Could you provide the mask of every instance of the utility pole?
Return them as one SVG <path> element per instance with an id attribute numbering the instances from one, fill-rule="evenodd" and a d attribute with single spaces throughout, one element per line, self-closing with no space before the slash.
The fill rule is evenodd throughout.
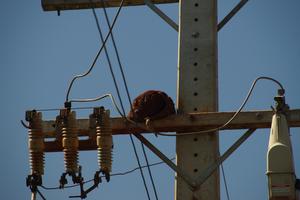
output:
<path id="1" fill-rule="evenodd" d="M 179 3 L 179 33 L 178 84 L 177 105 L 179 114 L 195 112 L 213 112 L 218 110 L 218 86 L 217 45 L 217 0 L 204 0 L 190 1 L 180 0 Z M 188 173 L 192 177 L 198 176 L 219 157 L 219 144 L 218 133 L 208 133 L 206 134 L 189 136 L 177 137 L 176 142 L 177 165 Z M 202 199 L 219 200 L 220 193 L 219 184 L 219 175 L 217 169 L 214 174 L 201 186 L 199 190 L 192 192 L 184 181 L 178 176 L 176 180 L 175 191 L 175 200 L 183 200 Z"/>
<path id="2" fill-rule="evenodd" d="M 217 25 L 217 0 L 179 0 L 179 26 L 160 10 L 154 4 L 167 3 L 174 3 L 178 0 L 125 0 L 124 6 L 146 5 L 155 12 L 175 30 L 179 31 L 178 46 L 177 114 L 162 119 L 150 121 L 143 123 L 130 123 L 122 118 L 110 118 L 109 113 L 100 107 L 101 113 L 95 112 L 100 108 L 94 108 L 94 113 L 87 119 L 75 119 L 75 111 L 71 121 L 69 116 L 71 110 L 62 109 L 59 117 L 55 120 L 44 121 L 32 116 L 42 116 L 35 111 L 26 111 L 26 119 L 29 123 L 30 145 L 30 152 L 33 157 L 32 161 L 34 169 L 27 179 L 27 185 L 34 189 L 42 182 L 43 168 L 39 163 L 43 163 L 43 152 L 69 152 L 68 158 L 77 158 L 77 150 L 98 150 L 105 146 L 109 152 L 112 143 L 108 145 L 100 141 L 102 132 L 108 132 L 109 136 L 121 134 L 132 134 L 160 158 L 172 169 L 176 172 L 175 189 L 175 200 L 220 200 L 219 176 L 218 167 L 226 159 L 258 128 L 270 128 L 274 111 L 239 111 L 238 115 L 234 112 L 218 112 L 218 78 L 217 49 L 217 32 L 245 5 L 248 0 L 241 0 L 235 7 L 221 22 Z M 56 0 L 41 0 L 44 11 L 58 11 L 74 9 L 82 9 L 108 7 L 115 7 L 120 4 L 120 0 L 110 0 L 102 2 L 102 0 L 74 0 L 70 1 Z M 163 154 L 141 134 L 148 132 L 175 132 L 186 135 L 177 136 L 176 143 L 176 165 Z M 220 129 L 248 129 L 223 155 L 219 156 L 219 141 L 218 132 L 200 132 L 209 129 Z M 285 108 L 284 113 L 287 118 L 288 127 L 300 127 L 300 109 L 289 110 Z M 94 186 L 84 191 L 81 174 L 74 170 L 72 178 L 81 184 L 81 197 L 86 197 L 86 194 L 96 188 L 100 182 L 98 176 L 100 172 L 95 174 Z M 270 185 L 271 193 L 280 196 L 278 186 Z M 284 99 L 284 90 L 279 82 L 280 87 L 278 99 Z M 65 158 L 66 166 L 73 166 Z M 78 139 L 78 136 L 85 136 L 89 139 Z M 44 138 L 51 138 L 55 141 L 45 141 Z M 109 180 L 109 169 L 105 177 Z M 61 179 L 62 185 L 66 182 Z M 38 158 L 35 154 L 42 155 Z M 271 177 L 272 172 L 268 172 Z M 72 164 L 77 165 L 76 161 Z"/>

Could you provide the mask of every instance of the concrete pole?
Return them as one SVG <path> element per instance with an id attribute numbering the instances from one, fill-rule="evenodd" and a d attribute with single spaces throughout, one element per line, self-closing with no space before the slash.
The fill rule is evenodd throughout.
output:
<path id="1" fill-rule="evenodd" d="M 179 17 L 180 22 L 179 29 L 179 51 L 178 62 L 177 105 L 179 113 L 217 111 L 218 109 L 218 83 L 217 50 L 217 0 L 180 0 L 179 5 Z M 177 137 L 176 144 L 177 164 L 192 177 L 198 177 L 207 166 L 215 161 L 219 155 L 219 145 L 218 132 L 195 136 L 185 136 Z M 220 200 L 219 172 L 217 171 L 202 185 L 198 191 L 192 192 L 181 178 L 177 177 L 175 184 L 175 200 L 191 200 L 195 199 L 202 200 Z"/>

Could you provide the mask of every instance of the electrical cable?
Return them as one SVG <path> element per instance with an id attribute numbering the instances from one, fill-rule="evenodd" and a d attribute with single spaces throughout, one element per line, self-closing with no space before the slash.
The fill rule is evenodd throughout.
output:
<path id="1" fill-rule="evenodd" d="M 129 137 L 130 135 L 130 138 L 134 151 L 136 157 L 136 161 L 137 160 L 141 175 L 144 185 L 148 199 L 149 200 L 151 199 L 150 196 L 146 182 L 143 172 L 140 162 L 139 155 L 138 157 L 137 150 L 132 136 L 130 133 Z"/>
<path id="2" fill-rule="evenodd" d="M 43 200 L 46 200 L 45 196 L 42 194 L 38 188 L 36 188 L 37 192 Z"/>
<path id="3" fill-rule="evenodd" d="M 124 176 L 132 173 L 139 169 L 139 167 L 135 167 L 137 168 L 134 168 L 130 170 L 123 172 L 114 173 L 110 175 L 111 177 L 116 176 Z M 63 189 L 58 186 L 59 187 L 48 187 L 41 185 L 43 186 L 39 186 L 43 189 L 46 190 L 56 190 Z M 158 162 L 154 162 L 156 163 L 149 164 L 149 166 L 155 166 L 163 164 L 165 164 L 164 161 L 160 161 Z M 65 186 L 64 189 L 66 189 L 80 186 L 80 184 L 73 184 L 75 185 Z M 83 184 L 86 184 L 91 182 L 95 180 L 93 179 L 89 179 L 91 180 L 84 181 Z M 141 167 L 141 168 L 145 168 L 148 166 L 146 165 L 142 166 Z M 171 157 L 173 158 L 170 158 L 170 160 L 175 160 L 175 157 Z M 105 178 L 105 175 L 103 175 L 99 177 L 104 178 Z"/>
<path id="4" fill-rule="evenodd" d="M 129 91 L 123 68 L 119 54 L 117 46 L 115 41 L 113 32 L 111 33 L 111 37 L 112 43 L 114 48 L 118 63 L 119 69 L 120 70 L 123 81 L 127 96 L 130 106 L 131 110 L 132 108 L 132 102 Z M 150 167 L 148 166 L 148 170 L 150 178 L 155 195 L 156 199 L 158 200 L 157 192 L 156 189 L 155 185 L 151 171 Z M 110 30 L 110 23 L 108 15 L 106 9 L 105 4 L 103 0 L 101 0 L 105 17 L 107 24 L 107 25 Z M 144 149 L 144 145 L 141 143 L 143 151 L 143 154 L 146 161 L 148 161 L 147 155 Z M 146 163 L 148 164 L 148 162 Z"/>
<path id="5" fill-rule="evenodd" d="M 213 129 L 206 130 L 194 132 L 175 134 L 167 134 L 153 131 L 152 129 L 151 132 L 155 132 L 156 135 L 165 136 L 183 136 L 200 134 L 213 132 L 222 130 L 223 129 L 235 119 L 236 117 L 242 110 L 245 106 L 249 99 L 252 94 L 254 88 L 259 80 L 268 80 L 272 81 L 278 85 L 283 92 L 284 90 L 284 89 L 281 83 L 278 81 L 270 77 L 262 76 L 257 78 L 253 81 L 253 82 L 250 88 L 246 97 L 243 102 L 239 108 L 231 118 L 225 123 L 221 126 Z M 145 126 L 141 126 L 144 128 L 145 128 Z M 150 130 L 149 128 L 148 130 Z"/>
<path id="6" fill-rule="evenodd" d="M 100 37 L 101 41 L 104 45 L 104 49 L 108 64 L 110 71 L 114 84 L 117 94 L 123 113 L 123 116 L 125 116 L 125 111 L 123 103 L 121 97 L 119 89 L 114 73 L 110 59 L 106 48 L 106 44 L 104 44 L 104 40 L 102 32 L 100 26 L 99 21 L 94 8 L 92 8 L 94 18 L 96 22 L 96 24 Z M 110 34 L 113 32 L 111 30 L 111 33 Z M 112 30 L 111 28 L 109 29 Z"/>
<path id="7" fill-rule="evenodd" d="M 128 87 L 124 72 L 122 63 L 119 55 L 117 46 L 115 41 L 113 32 L 111 33 L 111 37 L 112 43 L 114 48 L 118 63 L 119 69 L 120 70 L 123 81 L 127 96 L 129 102 L 131 107 L 130 107 L 132 110 L 132 103 Z M 106 9 L 105 4 L 103 0 L 101 0 L 103 7 L 103 9 L 106 21 L 109 29 L 110 29 L 111 26 Z"/>
<path id="8" fill-rule="evenodd" d="M 112 94 L 108 93 L 94 98 L 80 99 L 73 99 L 68 102 L 74 103 L 72 102 L 81 102 L 79 103 L 88 102 L 93 102 L 101 100 L 108 97 L 110 98 L 113 105 L 113 106 L 116 110 L 121 116 L 123 115 L 120 110 L 120 109 L 117 104 L 115 100 L 115 99 Z M 45 108 L 47 109 L 41 108 L 43 109 L 32 109 L 35 111 L 39 112 L 54 111 L 58 111 L 62 109 L 63 108 Z M 72 107 L 72 110 L 79 110 L 88 109 L 92 109 L 95 107 Z M 26 128 L 27 128 L 27 125 L 21 120 L 22 125 Z"/>
<path id="9" fill-rule="evenodd" d="M 120 93 L 119 89 L 114 72 L 112 67 L 110 63 L 108 54 L 106 52 L 106 57 L 108 61 L 109 65 L 110 73 L 111 73 L 114 84 L 117 94 L 119 100 L 123 113 L 122 117 L 126 118 L 125 110 L 123 104 Z M 146 180 L 144 176 L 143 171 L 141 167 L 140 161 L 138 156 L 136 147 L 131 134 L 129 135 L 130 137 L 131 143 L 133 147 L 134 151 L 140 170 L 141 175 L 144 185 L 147 195 L 148 199 L 150 200 L 150 197 L 148 189 L 146 182 Z M 94 8 L 92 8 L 94 16 L 101 39 L 103 44 L 104 44 L 104 49 L 106 49 L 102 34 L 99 23 L 99 21 Z M 113 28 L 109 27 L 110 33 L 112 33 L 112 29 Z"/>
<path id="10" fill-rule="evenodd" d="M 75 80 L 79 78 L 85 77 L 86 76 L 91 72 L 95 65 L 97 60 L 101 53 L 110 35 L 117 20 L 124 3 L 125 0 L 122 0 L 115 16 L 111 27 L 109 30 L 109 31 L 106 36 L 102 45 L 98 51 L 90 67 L 85 73 L 74 76 L 69 85 L 66 96 L 66 102 L 68 102 L 69 98 L 69 96 L 70 92 Z"/>
<path id="11" fill-rule="evenodd" d="M 158 200 L 158 198 L 157 191 L 155 186 L 154 181 L 150 167 L 148 160 L 148 159 L 145 149 L 144 145 L 141 141 L 142 150 L 145 158 L 146 164 L 148 171 L 151 181 L 152 185 L 156 200 Z"/>
<path id="12" fill-rule="evenodd" d="M 121 73 L 123 81 L 127 96 L 130 106 L 131 110 L 132 108 L 132 102 L 129 91 L 123 68 L 119 54 L 117 46 L 115 41 L 113 32 L 111 33 L 111 37 L 112 43 L 114 48 L 118 63 L 119 69 Z M 157 200 L 158 200 L 158 197 L 157 192 L 153 178 L 150 167 L 149 166 L 147 167 L 149 175 L 153 189 L 156 199 Z M 101 0 L 105 17 L 107 24 L 107 25 L 110 29 L 110 23 L 106 9 L 105 5 L 103 0 Z M 142 148 L 144 157 L 148 166 L 149 163 L 148 162 L 148 158 L 143 144 L 141 143 Z"/>
<path id="13" fill-rule="evenodd" d="M 85 99 L 73 99 L 68 102 L 93 102 L 101 100 L 108 97 L 110 98 L 114 107 L 121 116 L 122 114 L 112 94 L 105 94 L 103 95 L 95 98 Z"/>
<path id="14" fill-rule="evenodd" d="M 223 167 L 223 163 L 221 163 L 222 176 L 223 178 L 225 188 L 227 199 L 228 200 L 230 200 L 229 192 L 227 184 L 227 182 L 224 169 Z"/>
<path id="15" fill-rule="evenodd" d="M 254 88 L 259 80 L 269 80 L 275 82 L 284 92 L 284 88 L 282 84 L 278 81 L 272 78 L 263 76 L 255 79 L 252 84 L 250 88 L 246 97 L 240 107 L 235 113 L 228 121 L 218 128 L 189 133 L 171 134 L 166 134 L 152 130 L 148 127 L 142 124 L 137 123 L 127 118 L 125 119 L 129 122 L 140 128 L 147 130 L 154 133 L 154 134 L 162 136 L 182 136 L 199 134 L 213 132 L 218 131 L 224 129 L 227 125 L 231 123 L 242 110 L 248 101 L 252 93 Z M 96 101 L 102 99 L 103 96 L 97 97 L 93 99 L 81 99 L 80 103 L 81 102 L 83 102 Z M 55 111 L 60 110 L 59 108 L 55 108 L 51 109 L 38 109 L 35 111 Z M 91 109 L 94 107 L 78 107 L 76 108 L 71 108 L 74 109 Z M 114 102 L 114 106 L 117 110 L 121 111 L 120 110 L 116 104 Z M 110 93 L 109 95 L 112 97 L 112 101 L 115 102 L 113 97 Z M 124 116 L 120 111 L 119 113 L 123 118 Z"/>
<path id="16" fill-rule="evenodd" d="M 121 73 L 122 77 L 126 92 L 128 100 L 130 104 L 131 110 L 132 108 L 132 103 L 127 83 L 121 61 L 118 51 L 118 49 L 115 41 L 113 31 L 111 34 L 111 38 L 113 46 L 115 50 L 115 52 L 117 59 L 119 67 L 119 69 Z M 153 178 L 150 167 L 148 166 L 148 170 L 152 185 L 156 198 L 158 200 L 158 198 L 156 188 L 154 183 Z M 106 9 L 105 5 L 103 0 L 101 0 L 105 17 L 107 24 L 108 28 L 110 28 L 110 23 Z M 148 164 L 148 160 L 147 155 L 144 148 L 144 145 L 141 143 L 143 150 L 144 156 L 147 163 L 147 166 Z"/>

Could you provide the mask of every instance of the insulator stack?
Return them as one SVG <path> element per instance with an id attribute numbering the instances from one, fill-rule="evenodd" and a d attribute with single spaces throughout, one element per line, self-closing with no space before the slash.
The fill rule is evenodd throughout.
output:
<path id="1" fill-rule="evenodd" d="M 42 115 L 40 112 L 32 111 L 27 111 L 26 114 L 26 119 L 29 123 L 29 128 L 30 128 L 28 132 L 29 140 L 28 138 L 29 154 L 30 160 L 31 174 L 39 175 L 43 175 L 44 173 L 44 139 L 42 129 Z"/>
<path id="2" fill-rule="evenodd" d="M 96 116 L 96 136 L 98 155 L 98 162 L 100 170 L 104 173 L 108 175 L 110 174 L 112 167 L 112 151 L 113 145 L 112 134 L 112 130 L 110 120 L 110 114 L 109 110 L 106 110 L 102 107 L 98 108 L 94 108 L 94 116 Z"/>
<path id="3" fill-rule="evenodd" d="M 79 145 L 77 132 L 76 121 L 76 113 L 67 109 L 62 109 L 60 112 L 60 116 L 58 117 L 60 120 L 60 125 L 62 137 L 62 145 L 64 153 L 64 159 L 65 169 L 66 173 L 77 173 L 78 171 L 78 147 Z"/>

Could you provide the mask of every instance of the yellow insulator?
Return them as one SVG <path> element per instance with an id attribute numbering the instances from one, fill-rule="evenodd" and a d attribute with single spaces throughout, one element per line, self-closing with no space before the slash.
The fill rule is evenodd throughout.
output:
<path id="1" fill-rule="evenodd" d="M 60 120 L 60 125 L 62 137 L 62 145 L 64 153 L 64 159 L 65 169 L 66 173 L 77 173 L 78 171 L 78 147 L 79 145 L 77 132 L 76 121 L 76 113 L 67 109 L 62 109 L 60 112 L 60 116 L 58 117 Z"/>
<path id="2" fill-rule="evenodd" d="M 32 111 L 27 111 L 26 114 L 26 119 L 29 123 L 30 128 L 28 132 L 29 140 L 28 138 L 29 154 L 30 160 L 31 174 L 39 175 L 43 175 L 44 173 L 44 138 L 42 130 L 42 115 L 40 112 Z"/>
<path id="3" fill-rule="evenodd" d="M 112 151 L 113 145 L 112 134 L 112 130 L 110 120 L 110 114 L 109 110 L 105 110 L 103 106 L 99 108 L 95 108 L 94 111 L 94 116 L 96 116 L 96 136 L 98 155 L 98 162 L 100 170 L 105 174 L 108 175 L 110 174 L 112 167 Z"/>

